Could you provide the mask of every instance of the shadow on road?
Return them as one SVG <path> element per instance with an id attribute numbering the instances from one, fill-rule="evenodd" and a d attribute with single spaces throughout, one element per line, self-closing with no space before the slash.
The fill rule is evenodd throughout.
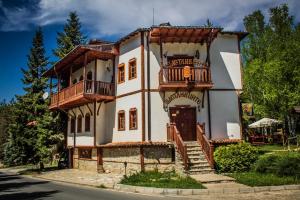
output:
<path id="1" fill-rule="evenodd" d="M 54 194 L 60 192 L 56 190 L 53 191 L 39 192 L 24 192 L 16 193 L 4 194 L 0 195 L 0 200 L 29 200 L 42 199 L 44 197 L 48 197 Z"/>

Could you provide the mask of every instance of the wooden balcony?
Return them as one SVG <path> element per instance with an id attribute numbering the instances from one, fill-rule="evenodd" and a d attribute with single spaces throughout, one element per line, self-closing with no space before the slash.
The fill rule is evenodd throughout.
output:
<path id="1" fill-rule="evenodd" d="M 161 91 L 170 90 L 201 90 L 211 88 L 213 85 L 211 78 L 211 72 L 209 67 L 208 67 L 202 66 L 204 67 L 188 67 L 190 68 L 186 69 L 183 67 L 162 67 L 159 73 L 159 88 Z M 186 70 L 188 70 L 188 77 L 186 74 Z"/>
<path id="2" fill-rule="evenodd" d="M 51 97 L 51 102 L 49 108 L 52 109 L 62 108 L 63 109 L 69 108 L 87 103 L 89 103 L 95 101 L 110 101 L 114 99 L 115 92 L 114 91 L 114 84 L 100 81 L 96 81 L 86 80 L 85 81 L 81 81 L 68 87 L 63 89 L 57 93 L 52 94 Z"/>

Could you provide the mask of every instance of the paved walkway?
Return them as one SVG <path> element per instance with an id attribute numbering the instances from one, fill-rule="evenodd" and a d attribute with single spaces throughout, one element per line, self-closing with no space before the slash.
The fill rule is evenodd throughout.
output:
<path id="1" fill-rule="evenodd" d="M 81 170 L 75 169 L 62 169 L 64 170 L 59 170 L 47 172 L 40 174 L 35 176 L 37 177 L 52 180 L 60 181 L 79 184 L 94 186 L 100 186 L 102 185 L 108 188 L 113 188 L 115 184 L 119 183 L 123 176 L 124 175 L 109 173 L 103 173 L 89 172 Z"/>

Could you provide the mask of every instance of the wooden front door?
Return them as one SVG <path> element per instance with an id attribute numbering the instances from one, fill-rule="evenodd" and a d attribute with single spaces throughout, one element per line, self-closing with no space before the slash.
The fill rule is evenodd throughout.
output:
<path id="1" fill-rule="evenodd" d="M 194 107 L 172 107 L 168 110 L 170 110 L 170 121 L 171 123 L 175 123 L 177 128 L 179 131 L 181 136 L 184 141 L 195 141 L 196 139 L 196 108 Z"/>

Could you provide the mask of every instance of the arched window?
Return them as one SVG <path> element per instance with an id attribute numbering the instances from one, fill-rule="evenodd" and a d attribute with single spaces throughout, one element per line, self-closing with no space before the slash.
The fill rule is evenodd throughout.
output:
<path id="1" fill-rule="evenodd" d="M 77 132 L 80 133 L 82 132 L 82 117 L 80 114 L 77 119 Z"/>
<path id="2" fill-rule="evenodd" d="M 85 116 L 85 132 L 89 132 L 90 130 L 90 115 L 88 112 Z"/>
<path id="3" fill-rule="evenodd" d="M 77 83 L 77 79 L 75 79 L 77 78 L 73 79 L 72 83 L 75 84 Z"/>
<path id="4" fill-rule="evenodd" d="M 75 118 L 72 117 L 71 120 L 71 133 L 75 133 Z"/>
<path id="5" fill-rule="evenodd" d="M 91 71 L 90 70 L 87 74 L 87 80 L 92 80 L 93 79 L 93 75 Z"/>
<path id="6" fill-rule="evenodd" d="M 79 79 L 79 81 L 82 81 L 83 80 L 83 76 L 81 75 Z"/>

